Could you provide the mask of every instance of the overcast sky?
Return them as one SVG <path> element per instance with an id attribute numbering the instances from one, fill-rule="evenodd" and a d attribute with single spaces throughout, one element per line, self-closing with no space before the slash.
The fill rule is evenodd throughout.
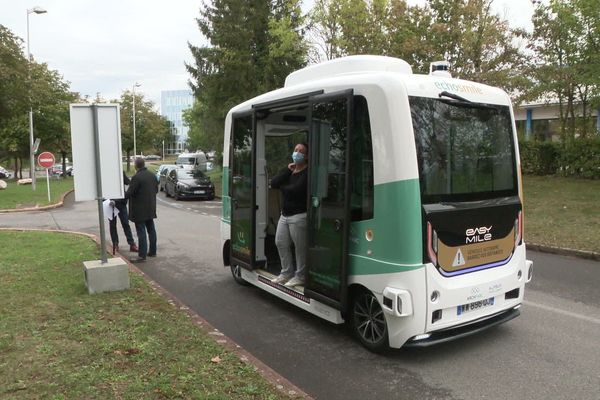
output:
<path id="1" fill-rule="evenodd" d="M 188 76 L 183 63 L 192 61 L 187 42 L 197 45 L 204 43 L 195 20 L 199 15 L 201 0 L 30 0 L 0 0 L 0 23 L 26 41 L 27 31 L 27 10 L 38 5 L 49 11 L 45 14 L 29 14 L 30 49 L 37 61 L 49 63 L 50 68 L 58 70 L 71 85 L 70 89 L 95 98 L 97 91 L 105 99 L 119 98 L 122 92 L 137 82 L 142 85 L 135 92 L 141 92 L 159 107 L 161 90 L 187 89 Z M 531 29 L 531 17 L 533 8 L 529 0 L 494 0 L 494 10 L 508 19 L 512 25 Z M 408 0 L 408 4 L 423 4 L 425 0 Z M 304 0 L 306 10 L 313 0 Z"/>

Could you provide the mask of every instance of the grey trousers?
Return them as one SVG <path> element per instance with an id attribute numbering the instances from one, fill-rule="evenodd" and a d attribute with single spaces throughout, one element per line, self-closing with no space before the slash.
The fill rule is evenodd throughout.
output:
<path id="1" fill-rule="evenodd" d="M 291 247 L 292 241 L 295 247 L 296 267 L 295 275 L 298 279 L 305 280 L 306 252 L 306 236 L 307 214 L 303 213 L 287 217 L 282 215 L 280 216 L 277 227 L 275 238 L 275 243 L 278 249 L 282 267 L 281 274 L 287 277 L 294 275 L 294 269 L 292 251 Z"/>

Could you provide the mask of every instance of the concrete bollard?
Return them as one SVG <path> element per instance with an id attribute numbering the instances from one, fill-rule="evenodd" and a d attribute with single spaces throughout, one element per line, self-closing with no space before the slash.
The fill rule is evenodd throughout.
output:
<path id="1" fill-rule="evenodd" d="M 84 280 L 90 294 L 100 293 L 110 291 L 117 291 L 129 289 L 130 285 L 129 272 L 127 263 L 120 258 L 109 258 L 105 264 L 102 264 L 101 260 L 84 261 Z"/>

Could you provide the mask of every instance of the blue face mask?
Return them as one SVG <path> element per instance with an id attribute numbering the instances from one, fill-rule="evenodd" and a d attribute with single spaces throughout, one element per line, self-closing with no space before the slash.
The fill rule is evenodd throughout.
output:
<path id="1" fill-rule="evenodd" d="M 305 159 L 304 154 L 300 152 L 294 151 L 292 155 L 292 159 L 295 164 L 298 164 L 302 163 Z"/>

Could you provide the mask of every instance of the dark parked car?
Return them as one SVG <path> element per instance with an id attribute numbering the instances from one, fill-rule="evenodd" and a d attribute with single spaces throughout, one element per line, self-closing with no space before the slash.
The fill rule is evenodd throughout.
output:
<path id="1" fill-rule="evenodd" d="M 159 167 L 159 168 L 157 172 L 157 179 L 159 183 L 159 190 L 162 191 L 164 190 L 169 172 L 177 167 L 176 165 L 168 164 L 164 164 Z"/>
<path id="2" fill-rule="evenodd" d="M 170 171 L 168 174 L 165 186 L 165 192 L 167 196 L 172 196 L 177 200 L 184 198 L 203 198 L 211 200 L 214 199 L 215 193 L 214 185 L 208 176 L 198 169 L 191 170 L 182 168 L 177 168 Z"/>
<path id="3" fill-rule="evenodd" d="M 157 155 L 146 155 L 148 156 L 144 156 L 145 160 L 161 160 L 161 157 Z"/>

